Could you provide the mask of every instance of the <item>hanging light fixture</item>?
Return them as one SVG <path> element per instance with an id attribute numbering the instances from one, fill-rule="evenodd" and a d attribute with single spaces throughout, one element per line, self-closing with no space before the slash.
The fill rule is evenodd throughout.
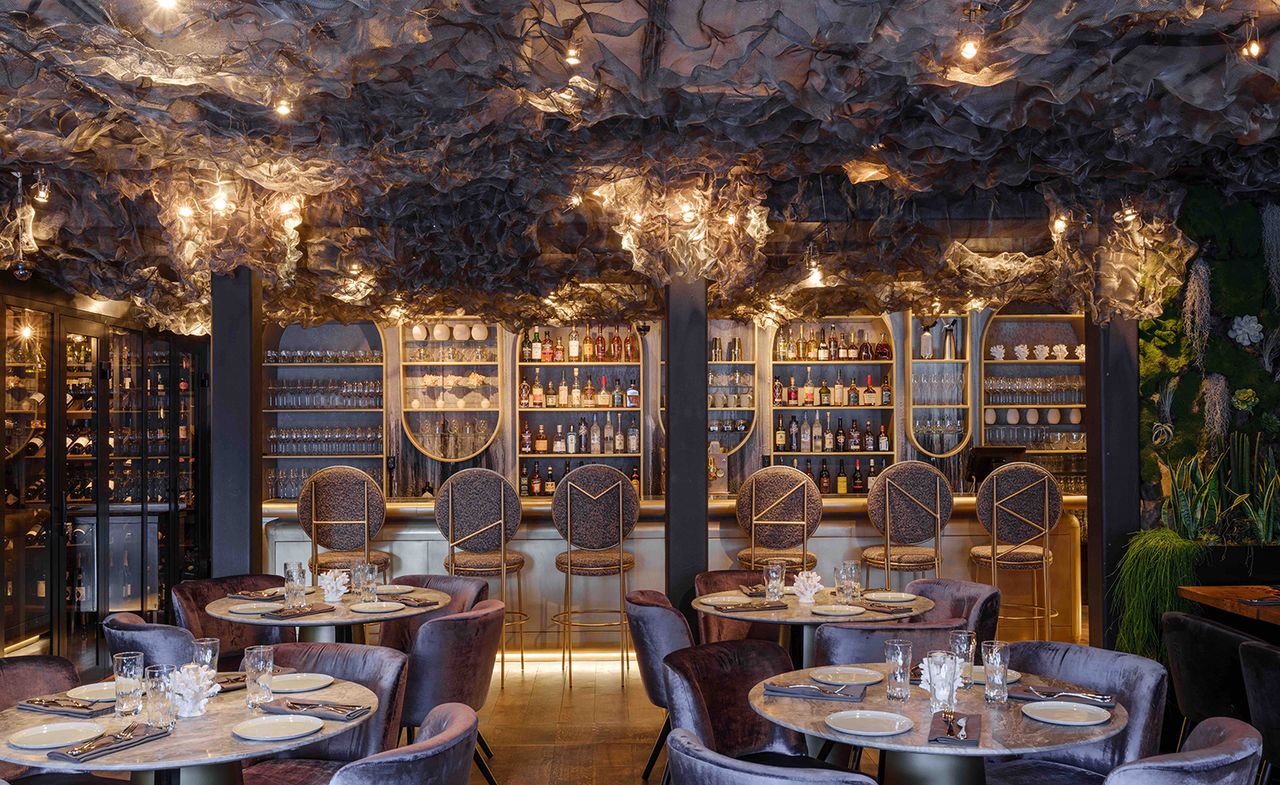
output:
<path id="1" fill-rule="evenodd" d="M 1052 224 L 1052 233 L 1054 237 L 1059 237 L 1065 232 L 1069 225 L 1069 215 L 1063 213 L 1059 213 L 1054 218 Z"/>
<path id="2" fill-rule="evenodd" d="M 155 0 L 155 3 L 158 8 L 162 10 L 174 10 L 177 6 L 177 0 Z"/>
<path id="3" fill-rule="evenodd" d="M 1133 223 L 1139 216 L 1139 212 L 1133 204 L 1131 198 L 1126 196 L 1121 203 L 1120 209 L 1115 212 L 1114 217 L 1117 222 L 1126 226 Z"/>
<path id="4" fill-rule="evenodd" d="M 565 51 L 564 58 L 564 62 L 570 66 L 576 66 L 581 64 L 581 52 L 576 38 Z"/>
<path id="5" fill-rule="evenodd" d="M 179 217 L 186 218 L 191 218 L 195 214 L 193 209 L 189 204 L 180 205 L 177 210 Z"/>
<path id="6" fill-rule="evenodd" d="M 49 185 L 44 176 L 44 170 L 42 169 L 37 171 L 37 179 L 33 191 L 32 197 L 35 202 L 43 204 L 48 203 L 51 195 L 51 190 Z"/>
<path id="7" fill-rule="evenodd" d="M 277 115 L 281 117 L 286 117 L 291 113 L 292 109 L 291 102 L 286 99 L 278 99 L 274 105 L 274 110 Z"/>
<path id="8" fill-rule="evenodd" d="M 977 59 L 981 53 L 986 35 L 980 21 L 983 10 L 982 6 L 976 2 L 965 7 L 963 11 L 966 20 L 957 42 L 957 52 L 962 61 L 971 62 Z"/>
<path id="9" fill-rule="evenodd" d="M 1261 57 L 1265 51 L 1259 37 L 1256 21 L 1256 16 L 1249 16 L 1245 25 L 1245 37 L 1239 52 L 1242 58 L 1248 60 L 1255 60 Z"/>

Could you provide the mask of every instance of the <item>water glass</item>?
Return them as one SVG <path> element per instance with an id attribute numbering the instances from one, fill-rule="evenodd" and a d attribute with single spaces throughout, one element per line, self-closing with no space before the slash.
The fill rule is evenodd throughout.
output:
<path id="1" fill-rule="evenodd" d="M 986 702 L 995 703 L 1006 703 L 1008 698 L 1008 651 L 1006 642 L 995 640 L 982 642 L 981 649 L 984 668 L 984 698 Z"/>
<path id="2" fill-rule="evenodd" d="M 772 601 L 782 600 L 785 576 L 785 562 L 780 559 L 773 559 L 765 563 L 763 574 L 763 579 L 765 586 L 765 599 Z"/>
<path id="3" fill-rule="evenodd" d="M 859 560 L 853 559 L 842 561 L 842 565 L 846 570 L 852 585 L 852 601 L 856 602 L 862 599 L 863 588 L 861 584 L 861 564 Z"/>
<path id="4" fill-rule="evenodd" d="M 193 647 L 192 663 L 207 667 L 213 671 L 217 672 L 220 650 L 220 643 L 218 638 L 199 638 L 194 640 Z"/>
<path id="5" fill-rule="evenodd" d="M 926 656 L 923 663 L 923 675 L 928 682 L 930 701 L 930 711 L 934 713 L 941 711 L 954 711 L 956 704 L 956 688 L 960 660 L 954 653 L 947 651 L 931 651 Z"/>
<path id="6" fill-rule="evenodd" d="M 122 652 L 112 656 L 115 691 L 115 713 L 117 717 L 134 716 L 141 714 L 144 672 L 144 654 L 140 652 Z"/>
<path id="7" fill-rule="evenodd" d="M 976 643 L 976 636 L 973 631 L 965 630 L 953 630 L 949 635 L 950 648 L 959 660 L 959 665 L 961 680 L 961 686 L 967 688 L 973 684 L 972 672 Z"/>
<path id="8" fill-rule="evenodd" d="M 306 603 L 306 571 L 304 562 L 286 562 L 284 571 L 285 575 L 285 608 L 295 608 L 304 607 Z"/>
<path id="9" fill-rule="evenodd" d="M 176 721 L 176 708 L 175 699 L 172 689 L 172 676 L 176 669 L 174 665 L 147 665 L 144 672 L 144 683 L 146 694 L 145 716 L 147 725 L 160 729 L 172 729 Z"/>
<path id="10" fill-rule="evenodd" d="M 273 646 L 261 646 L 246 647 L 243 662 L 243 669 L 246 675 L 246 699 L 248 707 L 253 709 L 272 700 L 271 679 L 273 671 Z"/>
<path id="11" fill-rule="evenodd" d="M 360 602 L 374 602 L 378 599 L 376 591 L 378 584 L 377 580 L 379 571 L 376 565 L 366 563 L 358 564 L 356 569 L 362 571 L 364 575 L 359 592 L 359 596 Z"/>
<path id="12" fill-rule="evenodd" d="M 910 673 L 912 662 L 912 641 L 901 639 L 891 639 L 884 643 L 885 661 L 891 667 L 888 674 L 887 697 L 891 700 L 907 700 L 910 696 Z"/>

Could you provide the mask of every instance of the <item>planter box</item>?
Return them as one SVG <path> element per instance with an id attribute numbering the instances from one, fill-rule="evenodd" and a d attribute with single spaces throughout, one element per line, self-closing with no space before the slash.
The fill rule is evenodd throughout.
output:
<path id="1" fill-rule="evenodd" d="M 1253 546 L 1238 545 L 1234 546 L 1210 546 L 1206 548 L 1205 557 L 1196 570 L 1198 584 L 1203 585 L 1280 584 L 1280 546 Z"/>

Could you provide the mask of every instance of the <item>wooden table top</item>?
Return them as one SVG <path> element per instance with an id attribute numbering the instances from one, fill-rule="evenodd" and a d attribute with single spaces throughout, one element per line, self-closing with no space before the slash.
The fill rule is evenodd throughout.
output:
<path id="1" fill-rule="evenodd" d="M 823 589 L 817 594 L 814 605 L 801 605 L 794 593 L 789 592 L 782 596 L 788 607 L 784 610 L 768 611 L 737 611 L 716 607 L 705 602 L 709 598 L 729 597 L 745 603 L 753 601 L 738 590 L 729 590 L 700 596 L 693 601 L 693 609 L 712 615 L 736 620 L 791 625 L 818 625 L 845 622 L 876 622 L 894 620 L 905 620 L 930 610 L 936 605 L 932 600 L 919 596 L 909 603 L 894 604 L 902 608 L 903 612 L 892 615 L 869 610 L 857 615 L 843 615 L 837 616 L 814 613 L 813 609 L 834 604 L 834 597 L 831 589 Z M 852 605 L 861 607 L 861 601 L 854 601 Z"/>
<path id="2" fill-rule="evenodd" d="M 303 627 L 332 626 L 347 626 L 380 622 L 411 617 L 437 610 L 451 600 L 449 594 L 434 589 L 416 588 L 411 592 L 401 595 L 380 595 L 378 600 L 394 602 L 401 596 L 435 601 L 439 604 L 429 607 L 416 607 L 406 606 L 398 610 L 382 613 L 365 613 L 351 610 L 351 606 L 360 602 L 354 593 L 345 595 L 342 600 L 330 604 L 334 606 L 333 611 L 283 620 L 266 618 L 259 614 L 239 614 L 231 612 L 232 607 L 254 601 L 224 598 L 209 603 L 205 610 L 213 617 L 232 622 L 260 626 Z M 308 595 L 308 602 L 323 602 L 322 598 L 317 593 Z"/>
<path id="3" fill-rule="evenodd" d="M 1247 605 L 1241 600 L 1268 598 L 1280 599 L 1280 593 L 1268 586 L 1252 585 L 1235 585 L 1233 586 L 1180 586 L 1177 591 L 1181 597 L 1198 603 L 1247 618 L 1273 624 L 1280 625 L 1280 605 L 1263 606 Z"/>

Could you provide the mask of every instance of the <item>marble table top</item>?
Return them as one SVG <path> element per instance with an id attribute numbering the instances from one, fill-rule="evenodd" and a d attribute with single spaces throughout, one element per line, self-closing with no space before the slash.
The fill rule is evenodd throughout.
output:
<path id="1" fill-rule="evenodd" d="M 729 611 L 706 604 L 703 600 L 708 597 L 731 597 L 746 602 L 752 601 L 736 589 L 704 595 L 693 600 L 694 610 L 712 615 L 736 620 L 791 625 L 817 625 L 846 622 L 875 622 L 891 620 L 904 620 L 931 610 L 935 604 L 931 599 L 918 596 L 912 602 L 899 604 L 907 613 L 891 615 L 869 610 L 861 614 L 850 616 L 827 616 L 813 613 L 813 608 L 836 603 L 831 589 L 824 589 L 816 596 L 814 605 L 800 605 L 795 595 L 790 593 L 784 594 L 783 599 L 788 606 L 785 610 L 769 611 Z M 861 605 L 858 601 L 852 605 Z"/>
<path id="2" fill-rule="evenodd" d="M 1128 713 L 1120 704 L 1111 710 L 1111 721 L 1100 725 L 1077 727 L 1053 725 L 1028 718 L 1020 710 L 1027 702 L 1010 699 L 1006 704 L 985 704 L 982 685 L 975 685 L 958 692 L 957 713 L 982 715 L 979 745 L 971 747 L 928 743 L 930 720 L 928 693 L 917 685 L 912 686 L 910 698 L 906 701 L 888 700 L 886 679 L 867 687 L 863 702 L 856 703 L 764 696 L 763 681 L 753 687 L 749 694 L 750 705 L 757 713 L 775 723 L 811 736 L 885 750 L 967 756 L 993 756 L 1042 752 L 1100 741 L 1120 733 L 1127 725 Z M 911 730 L 894 736 L 873 737 L 845 734 L 830 728 L 824 719 L 834 712 L 858 709 L 892 712 L 908 717 L 915 724 Z M 1056 690 L 1077 688 L 1072 683 L 1025 673 L 1018 683 Z M 766 681 L 787 684 L 812 682 L 807 675 L 814 669 L 804 669 L 773 677 Z M 857 665 L 887 674 L 890 667 L 883 663 Z"/>
<path id="3" fill-rule="evenodd" d="M 395 601 L 402 597 L 437 601 L 437 605 L 429 607 L 405 607 L 399 610 L 385 613 L 364 613 L 351 610 L 351 606 L 360 602 L 355 594 L 347 594 L 337 603 L 326 603 L 334 606 L 334 611 L 283 620 L 266 618 L 260 615 L 230 613 L 230 608 L 250 601 L 238 599 L 224 598 L 208 603 L 205 611 L 216 618 L 231 622 L 261 626 L 311 627 L 328 626 L 349 626 L 407 618 L 434 611 L 451 600 L 450 595 L 434 589 L 416 588 L 411 592 L 399 595 L 379 595 L 379 601 Z M 319 594 L 307 594 L 308 602 L 324 602 Z"/>
<path id="4" fill-rule="evenodd" d="M 340 680 L 323 689 L 297 694 L 299 700 L 317 699 L 369 705 L 372 711 L 359 718 L 345 722 L 325 720 L 319 731 L 301 738 L 275 742 L 256 742 L 239 739 L 230 730 L 237 723 L 263 714 L 247 707 L 245 690 L 218 694 L 208 702 L 206 714 L 200 717 L 179 719 L 172 733 L 167 737 L 113 753 L 86 763 L 74 763 L 48 759 L 46 750 L 22 750 L 0 742 L 0 760 L 43 769 L 66 771 L 154 771 L 232 762 L 277 754 L 331 738 L 349 730 L 370 718 L 377 711 L 378 701 L 374 693 L 360 684 Z M 11 708 L 0 712 L 0 739 L 6 739 L 17 731 L 47 723 L 78 721 L 72 718 Z M 109 715 L 92 720 L 111 732 L 121 730 L 131 720 Z"/>

